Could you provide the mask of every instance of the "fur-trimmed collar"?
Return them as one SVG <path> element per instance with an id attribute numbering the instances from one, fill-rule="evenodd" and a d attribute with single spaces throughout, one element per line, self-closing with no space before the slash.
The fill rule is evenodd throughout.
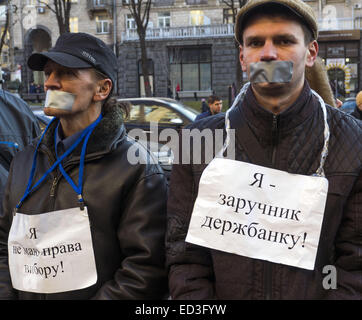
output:
<path id="1" fill-rule="evenodd" d="M 106 152 L 112 149 L 113 143 L 120 138 L 125 135 L 125 129 L 123 123 L 123 118 L 122 113 L 120 108 L 116 106 L 111 106 L 107 108 L 107 111 L 103 113 L 103 117 L 99 124 L 95 128 L 92 133 L 88 141 L 86 153 L 88 155 L 92 153 Z M 42 143 L 54 154 L 54 135 L 57 124 L 59 120 L 57 118 L 49 127 L 47 131 L 44 136 Z M 82 146 L 81 142 L 72 153 L 73 156 L 80 156 Z"/>

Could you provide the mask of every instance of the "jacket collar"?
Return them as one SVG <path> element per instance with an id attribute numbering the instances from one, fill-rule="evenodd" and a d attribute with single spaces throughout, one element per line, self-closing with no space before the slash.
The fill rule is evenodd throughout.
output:
<path id="1" fill-rule="evenodd" d="M 235 129 L 235 135 L 239 145 L 245 138 L 240 128 L 245 124 L 249 128 L 261 145 L 262 147 L 266 147 L 272 143 L 276 135 L 281 138 L 289 134 L 290 130 L 300 125 L 308 119 L 311 118 L 319 107 L 319 101 L 312 93 L 310 88 L 307 82 L 305 82 L 302 92 L 296 101 L 289 107 L 281 113 L 276 116 L 271 112 L 265 109 L 258 104 L 250 86 L 247 91 L 244 100 L 241 102 L 231 111 L 229 116 L 231 128 Z"/>
<path id="2" fill-rule="evenodd" d="M 271 112 L 265 109 L 259 105 L 250 86 L 249 89 L 248 88 L 242 108 L 246 117 L 251 125 L 255 127 L 268 129 L 272 127 L 272 124 L 276 117 L 278 120 L 278 130 L 287 131 L 294 128 L 306 120 L 310 116 L 313 114 L 313 110 L 315 106 L 315 98 L 314 100 L 309 86 L 307 82 L 305 82 L 301 93 L 295 102 L 282 112 L 276 116 Z"/>
<path id="3" fill-rule="evenodd" d="M 95 128 L 92 133 L 89 139 L 87 146 L 87 155 L 94 153 L 101 153 L 110 151 L 116 141 L 125 135 L 125 129 L 123 123 L 123 119 L 121 110 L 116 106 L 111 106 L 103 113 L 103 117 L 99 124 Z M 44 136 L 42 144 L 46 146 L 50 150 L 53 155 L 55 154 L 54 143 L 54 135 L 58 120 L 56 120 L 50 126 L 48 130 Z M 71 156 L 80 156 L 82 145 L 83 144 L 79 144 L 73 152 Z"/>
<path id="4" fill-rule="evenodd" d="M 271 112 L 260 106 L 257 101 L 250 86 L 247 91 L 244 99 L 235 109 L 230 112 L 230 117 L 231 127 L 237 129 L 239 121 L 242 121 L 240 112 L 242 112 L 250 127 L 258 131 L 258 133 L 265 134 L 270 134 L 273 129 L 273 122 L 277 121 L 278 131 L 282 133 L 290 130 L 296 127 L 312 116 L 319 103 L 316 97 L 314 97 L 307 82 L 306 81 L 300 95 L 293 104 L 281 113 L 276 116 Z"/>

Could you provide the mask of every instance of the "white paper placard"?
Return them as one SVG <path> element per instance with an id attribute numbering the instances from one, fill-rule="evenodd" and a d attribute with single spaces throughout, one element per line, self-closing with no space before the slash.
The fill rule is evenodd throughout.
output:
<path id="1" fill-rule="evenodd" d="M 88 215 L 86 206 L 83 211 L 79 208 L 75 208 L 33 215 L 18 213 L 14 216 L 8 240 L 9 265 L 12 283 L 14 288 L 23 291 L 41 293 L 55 293 L 76 290 L 88 287 L 96 283 L 97 275 Z"/>
<path id="2" fill-rule="evenodd" d="M 228 159 L 214 158 L 204 171 L 200 180 L 198 196 L 195 203 L 186 240 L 187 242 L 210 248 L 244 256 L 298 267 L 313 270 L 318 246 L 328 189 L 328 179 L 320 177 L 299 175 Z"/>

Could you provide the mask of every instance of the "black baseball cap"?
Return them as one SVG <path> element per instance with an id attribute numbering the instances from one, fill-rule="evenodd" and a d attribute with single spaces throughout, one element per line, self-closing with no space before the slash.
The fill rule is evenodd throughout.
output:
<path id="1" fill-rule="evenodd" d="M 49 59 L 65 67 L 81 69 L 84 68 L 95 68 L 110 78 L 113 84 L 113 89 L 115 85 L 117 74 L 117 59 L 113 51 L 101 40 L 87 33 L 65 33 L 58 38 L 54 47 L 47 52 L 35 53 L 30 56 L 27 63 L 32 70 L 43 71 L 46 63 Z"/>

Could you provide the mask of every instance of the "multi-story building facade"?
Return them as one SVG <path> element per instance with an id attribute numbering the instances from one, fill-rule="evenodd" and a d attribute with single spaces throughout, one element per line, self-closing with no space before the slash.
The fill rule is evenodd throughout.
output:
<path id="1" fill-rule="evenodd" d="M 180 98 L 201 98 L 213 92 L 227 99 L 232 83 L 236 84 L 241 75 L 238 67 L 238 50 L 233 33 L 233 17 L 230 8 L 220 0 L 154 0 L 150 12 L 150 17 L 146 34 L 147 50 L 152 91 L 155 96 L 167 96 L 171 90 L 173 96 L 178 91 Z M 118 75 L 117 92 L 119 96 L 127 97 L 144 95 L 143 78 L 141 66 L 141 51 L 136 28 L 136 24 L 126 4 L 131 0 L 72 0 L 70 27 L 72 32 L 88 32 L 102 39 L 115 50 L 118 57 Z M 319 41 L 320 55 L 325 61 L 331 80 L 335 85 L 335 93 L 343 98 L 362 89 L 362 72 L 360 62 L 362 51 L 361 33 L 362 21 L 362 6 L 359 0 L 305 0 L 315 11 L 319 20 L 320 34 Z M 41 73 L 29 71 L 24 62 L 32 52 L 46 50 L 54 45 L 59 33 L 55 15 L 39 0 L 12 0 L 16 7 L 13 17 L 14 24 L 12 32 L 12 40 L 16 64 L 21 65 L 23 88 L 24 93 L 29 90 L 29 84 L 33 82 L 41 84 L 43 80 Z"/>

